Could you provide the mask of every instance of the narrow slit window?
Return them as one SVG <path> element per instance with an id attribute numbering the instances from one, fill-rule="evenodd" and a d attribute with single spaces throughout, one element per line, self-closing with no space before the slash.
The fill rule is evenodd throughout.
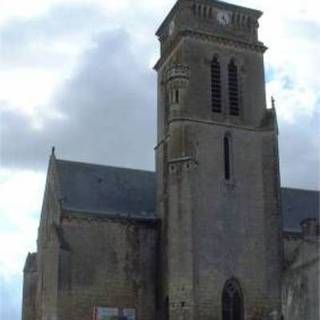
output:
<path id="1" fill-rule="evenodd" d="M 170 104 L 174 103 L 173 90 L 170 90 Z"/>
<path id="2" fill-rule="evenodd" d="M 226 180 L 230 180 L 231 176 L 231 171 L 230 146 L 230 139 L 227 135 L 225 138 L 224 136 L 224 166 L 225 178 Z"/>
<path id="3" fill-rule="evenodd" d="M 166 297 L 165 302 L 165 315 L 166 315 L 165 319 L 169 320 L 170 316 L 169 303 L 169 299 L 170 298 Z"/>
<path id="4" fill-rule="evenodd" d="M 179 97 L 180 99 L 179 95 L 179 91 L 177 88 L 175 91 L 175 101 L 178 105 L 179 103 Z"/>
<path id="5" fill-rule="evenodd" d="M 229 110 L 231 115 L 238 116 L 240 112 L 239 103 L 239 95 L 238 74 L 238 68 L 235 63 L 232 59 L 228 67 L 228 72 L 229 92 L 229 104 L 230 110 Z"/>
<path id="6" fill-rule="evenodd" d="M 220 64 L 217 58 L 218 57 L 214 57 L 211 64 L 211 97 L 212 111 L 218 113 L 220 113 L 222 104 L 221 103 L 221 69 Z"/>

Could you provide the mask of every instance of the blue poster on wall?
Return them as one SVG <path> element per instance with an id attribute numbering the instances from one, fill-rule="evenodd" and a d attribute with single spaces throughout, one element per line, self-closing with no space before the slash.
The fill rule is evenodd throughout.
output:
<path id="1" fill-rule="evenodd" d="M 96 307 L 95 309 L 94 316 L 94 320 L 136 320 L 136 310 L 133 308 L 124 308 L 122 309 L 118 308 L 100 307 Z"/>
<path id="2" fill-rule="evenodd" d="M 127 308 L 129 309 L 123 309 L 122 313 L 123 315 L 123 319 L 126 320 L 136 320 L 136 314 L 135 309 L 131 308 Z"/>
<path id="3" fill-rule="evenodd" d="M 96 314 L 95 320 L 118 320 L 119 318 L 119 309 L 117 308 L 113 308 L 97 307 L 96 310 L 95 314 Z"/>

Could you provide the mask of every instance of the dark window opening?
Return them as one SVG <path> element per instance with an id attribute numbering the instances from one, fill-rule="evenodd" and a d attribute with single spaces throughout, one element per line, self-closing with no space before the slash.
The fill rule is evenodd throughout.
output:
<path id="1" fill-rule="evenodd" d="M 179 91 L 177 88 L 175 91 L 175 101 L 178 105 L 179 103 Z"/>
<path id="2" fill-rule="evenodd" d="M 229 64 L 228 68 L 228 72 L 229 92 L 229 98 L 230 114 L 233 115 L 238 116 L 240 112 L 239 103 L 239 96 L 238 75 L 238 68 L 235 64 L 233 59 Z"/>
<path id="3" fill-rule="evenodd" d="M 211 64 L 211 99 L 212 99 L 211 103 L 212 111 L 215 112 L 220 113 L 221 111 L 221 71 L 220 64 L 217 58 L 215 56 Z"/>
<path id="4" fill-rule="evenodd" d="M 234 280 L 229 280 L 226 284 L 223 291 L 222 302 L 223 310 L 223 320 L 242 320 L 244 319 L 244 315 L 243 300 L 241 290 L 239 284 Z"/>
<path id="5" fill-rule="evenodd" d="M 230 141 L 229 137 L 224 137 L 224 164 L 225 178 L 226 180 L 230 180 L 231 176 L 231 171 L 230 154 Z"/>
<path id="6" fill-rule="evenodd" d="M 169 299 L 170 298 L 166 297 L 165 302 L 165 319 L 169 320 L 170 316 L 169 303 Z"/>

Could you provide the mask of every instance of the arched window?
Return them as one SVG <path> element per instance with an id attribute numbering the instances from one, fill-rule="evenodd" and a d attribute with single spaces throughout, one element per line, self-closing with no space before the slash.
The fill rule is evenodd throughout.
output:
<path id="1" fill-rule="evenodd" d="M 228 66 L 228 73 L 229 93 L 229 111 L 231 115 L 233 115 L 238 116 L 240 111 L 239 108 L 239 96 L 238 75 L 238 68 L 233 59 L 232 59 Z"/>
<path id="2" fill-rule="evenodd" d="M 220 113 L 221 111 L 221 75 L 220 64 L 217 58 L 218 57 L 214 57 L 211 63 L 211 95 L 212 111 L 215 112 Z"/>
<path id="3" fill-rule="evenodd" d="M 224 168 L 225 178 L 226 180 L 230 180 L 231 178 L 231 138 L 229 135 L 225 135 L 223 143 L 224 145 Z"/>
<path id="4" fill-rule="evenodd" d="M 233 279 L 227 281 L 225 285 L 223 290 L 222 301 L 223 320 L 242 320 L 244 319 L 244 315 L 243 298 L 240 286 L 237 280 Z"/>

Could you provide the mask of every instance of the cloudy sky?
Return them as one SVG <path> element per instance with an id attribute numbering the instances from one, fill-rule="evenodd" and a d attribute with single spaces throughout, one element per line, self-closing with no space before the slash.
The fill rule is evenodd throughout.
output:
<path id="1" fill-rule="evenodd" d="M 156 79 L 152 67 L 158 56 L 158 42 L 153 33 L 173 4 L 175 0 L 14 0 L 0 0 L 0 199 L 0 318 L 6 320 L 20 320 L 21 283 L 23 263 L 27 252 L 35 250 L 36 236 L 50 146 L 55 145 L 57 157 L 61 158 L 127 167 L 153 169 L 153 147 L 155 143 L 156 107 Z M 320 49 L 320 5 L 318 0 L 233 0 L 233 3 L 260 9 L 266 13 L 261 20 L 260 37 L 270 49 L 266 52 L 267 96 L 276 96 L 279 119 L 282 185 L 299 188 L 319 189 L 319 148 L 320 67 L 318 62 Z"/>

